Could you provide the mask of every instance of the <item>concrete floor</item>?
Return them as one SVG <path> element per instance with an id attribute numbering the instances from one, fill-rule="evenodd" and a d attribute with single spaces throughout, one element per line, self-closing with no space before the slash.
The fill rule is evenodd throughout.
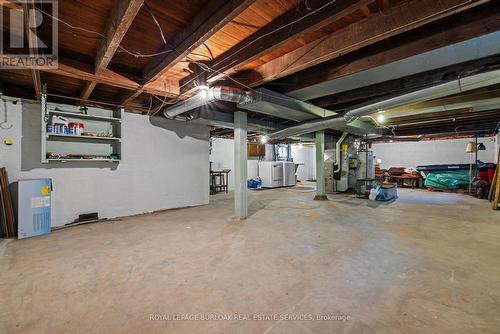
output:
<path id="1" fill-rule="evenodd" d="M 126 218 L 119 221 L 70 228 L 37 238 L 0 242 L 0 333 L 306 333 L 500 333 L 500 213 L 490 209 L 489 203 L 459 194 L 432 193 L 421 190 L 400 190 L 400 199 L 388 204 L 368 202 L 345 195 L 332 195 L 329 202 L 314 202 L 312 194 L 279 189 L 251 193 L 251 217 L 245 222 L 233 222 L 231 195 L 219 195 L 207 206 Z M 233 317 L 237 312 L 242 320 L 166 320 L 174 316 L 203 316 Z M 312 320 L 319 314 L 331 320 Z M 290 321 L 290 317 L 302 317 L 303 321 Z M 269 319 L 252 320 L 256 314 Z"/>

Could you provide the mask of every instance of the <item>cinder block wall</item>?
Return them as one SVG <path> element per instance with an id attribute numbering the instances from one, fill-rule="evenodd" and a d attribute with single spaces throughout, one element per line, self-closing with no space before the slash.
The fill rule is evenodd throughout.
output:
<path id="1" fill-rule="evenodd" d="M 438 140 L 415 142 L 399 142 L 376 144 L 372 145 L 375 157 L 382 160 L 381 168 L 400 167 L 415 167 L 419 165 L 448 164 L 470 164 L 470 154 L 465 152 L 468 141 L 473 141 L 473 138 L 462 138 L 460 139 Z M 495 156 L 495 137 L 489 137 L 485 138 L 480 138 L 477 140 L 486 146 L 486 151 L 478 151 L 478 159 L 484 162 L 494 162 Z M 473 162 L 476 157 L 472 154 Z"/>
<path id="2" fill-rule="evenodd" d="M 122 143 L 123 161 L 118 164 L 90 162 L 84 163 L 80 162 L 40 164 L 40 154 L 41 146 L 40 139 L 41 133 L 40 104 L 28 101 L 16 104 L 8 103 L 0 105 L 0 116 L 2 120 L 6 109 L 8 122 L 13 127 L 7 130 L 0 129 L 0 166 L 6 166 L 10 182 L 20 179 L 37 178 L 52 178 L 54 187 L 53 198 L 53 226 L 63 225 L 76 219 L 80 213 L 98 212 L 100 217 L 110 218 L 173 208 L 207 204 L 209 200 L 209 132 L 206 126 L 192 126 L 158 117 L 153 120 L 145 116 L 129 113 L 124 114 Z M 8 138 L 12 138 L 15 143 L 11 146 L 7 146 L 2 143 Z"/>

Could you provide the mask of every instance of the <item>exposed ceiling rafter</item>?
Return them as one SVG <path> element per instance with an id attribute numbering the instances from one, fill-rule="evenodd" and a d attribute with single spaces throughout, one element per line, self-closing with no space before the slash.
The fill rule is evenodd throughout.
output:
<path id="1" fill-rule="evenodd" d="M 446 19 L 444 23 L 437 23 L 408 35 L 394 38 L 381 44 L 375 45 L 342 57 L 307 69 L 282 78 L 272 83 L 276 90 L 300 98 L 309 99 L 329 94 L 318 95 L 323 92 L 319 86 L 335 80 L 415 56 L 495 32 L 500 30 L 500 8 L 496 5 L 492 4 L 468 11 L 467 15 Z M 309 94 L 310 90 L 315 94 Z"/>
<path id="2" fill-rule="evenodd" d="M 171 41 L 169 41 L 170 46 L 165 46 L 162 52 L 172 48 L 172 52 L 169 53 L 159 61 L 153 61 L 144 68 L 143 79 L 143 83 L 148 83 L 158 78 L 212 36 L 221 28 L 232 20 L 252 4 L 256 1 L 254 0 L 210 0 L 202 11 L 193 18 L 192 22 Z"/>
<path id="3" fill-rule="evenodd" d="M 310 43 L 302 47 L 272 60 L 258 67 L 250 73 L 247 84 L 252 87 L 283 77 L 344 55 L 380 41 L 403 33 L 485 3 L 490 0 L 445 0 L 441 1 L 429 0 L 408 0 L 400 3 L 384 11 L 372 15 L 364 19 L 349 25 L 342 29 L 332 33 L 316 42 Z"/>
<path id="4" fill-rule="evenodd" d="M 36 19 L 33 10 L 35 8 L 33 0 L 28 0 L 22 4 L 24 20 L 24 28 L 26 37 L 28 44 L 29 53 L 31 57 L 36 57 L 38 54 L 38 39 L 37 34 L 31 30 L 37 28 L 31 28 L 37 26 L 35 21 Z M 31 72 L 33 80 L 33 84 L 35 92 L 37 99 L 41 98 L 42 90 L 42 85 L 40 72 L 38 69 L 32 68 Z"/>
<path id="5" fill-rule="evenodd" d="M 221 79 L 235 69 L 249 63 L 261 56 L 303 35 L 313 32 L 354 12 L 361 7 L 365 6 L 373 2 L 373 0 L 361 0 L 354 2 L 351 0 L 342 0 L 325 2 L 320 0 L 309 0 L 307 4 L 308 8 L 313 9 L 304 14 L 302 19 L 297 14 L 297 9 L 295 8 L 283 14 L 270 23 L 222 54 L 213 61 L 208 62 L 208 66 L 213 72 L 209 80 L 214 81 Z M 183 87 L 183 91 L 188 91 L 192 89 L 197 75 L 193 74 L 181 80 L 180 86 Z"/>
<path id="6" fill-rule="evenodd" d="M 116 7 L 112 12 L 112 16 L 109 21 L 106 30 L 106 38 L 102 40 L 94 64 L 94 74 L 100 74 L 105 69 L 106 69 L 124 37 L 144 2 L 144 0 L 121 0 L 116 2 Z M 88 99 L 92 93 L 98 82 L 94 80 L 86 83 L 83 90 L 80 97 L 84 100 Z"/>

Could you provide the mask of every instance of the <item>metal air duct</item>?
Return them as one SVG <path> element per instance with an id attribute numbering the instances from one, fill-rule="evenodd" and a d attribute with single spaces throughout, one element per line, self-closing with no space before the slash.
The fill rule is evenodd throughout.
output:
<path id="1" fill-rule="evenodd" d="M 268 137 L 275 138 L 284 137 L 303 134 L 322 130 L 348 124 L 356 120 L 360 117 L 374 113 L 378 111 L 394 108 L 409 104 L 431 100 L 463 92 L 500 83 L 500 70 L 496 70 L 457 79 L 449 82 L 402 95 L 348 111 L 344 115 L 309 121 L 289 128 L 270 133 Z"/>
<path id="2" fill-rule="evenodd" d="M 165 117 L 172 119 L 176 116 L 200 107 L 211 101 L 216 100 L 229 102 L 242 103 L 251 99 L 248 92 L 242 90 L 237 88 L 218 86 L 210 88 L 206 87 L 200 89 L 197 94 L 164 110 Z"/>

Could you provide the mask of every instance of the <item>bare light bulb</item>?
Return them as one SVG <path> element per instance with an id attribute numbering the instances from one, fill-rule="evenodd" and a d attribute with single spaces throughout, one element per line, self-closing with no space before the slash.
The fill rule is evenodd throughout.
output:
<path id="1" fill-rule="evenodd" d="M 198 91 L 198 93 L 201 99 L 205 100 L 209 98 L 209 87 L 204 85 L 201 85 L 197 87 Z"/>
<path id="2" fill-rule="evenodd" d="M 208 95 L 208 91 L 206 89 L 202 89 L 199 94 L 201 95 L 199 96 L 203 99 L 207 99 Z"/>
<path id="3" fill-rule="evenodd" d="M 265 136 L 261 136 L 260 140 L 261 144 L 264 144 L 268 142 L 268 137 L 264 135 Z"/>

